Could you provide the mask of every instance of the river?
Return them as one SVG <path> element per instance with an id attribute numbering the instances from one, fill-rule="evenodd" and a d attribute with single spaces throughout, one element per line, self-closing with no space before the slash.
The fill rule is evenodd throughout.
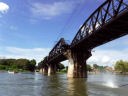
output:
<path id="1" fill-rule="evenodd" d="M 37 73 L 25 73 L 9 74 L 5 72 L 1 73 L 0 74 L 0 96 L 128 96 L 128 76 L 114 75 L 109 74 L 91 75 L 88 76 L 88 80 L 84 79 L 67 79 L 66 74 L 59 74 L 52 76 L 45 76 L 41 74 Z"/>

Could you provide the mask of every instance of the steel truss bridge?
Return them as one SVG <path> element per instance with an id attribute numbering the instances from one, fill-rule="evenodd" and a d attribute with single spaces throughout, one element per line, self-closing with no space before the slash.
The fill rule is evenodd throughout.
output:
<path id="1" fill-rule="evenodd" d="M 43 66 L 54 65 L 58 64 L 60 62 L 65 60 L 69 60 L 69 57 L 71 57 L 73 60 L 74 65 L 73 72 L 73 76 L 71 77 L 87 77 L 86 71 L 86 67 L 85 69 L 83 68 L 82 70 L 81 66 L 85 66 L 86 62 L 86 61 L 91 55 L 91 50 L 96 47 L 106 43 L 123 36 L 128 34 L 128 0 L 107 0 L 93 12 L 84 23 L 78 31 L 76 35 L 72 41 L 71 44 L 66 43 L 63 37 L 58 42 L 49 53 L 49 55 L 45 57 L 44 61 L 42 64 L 42 69 L 43 67 Z M 65 56 L 65 52 L 69 52 L 70 49 L 71 56 Z"/>

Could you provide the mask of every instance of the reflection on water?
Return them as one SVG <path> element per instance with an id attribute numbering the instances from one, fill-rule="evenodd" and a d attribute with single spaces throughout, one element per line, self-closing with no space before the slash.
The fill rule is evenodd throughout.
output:
<path id="1" fill-rule="evenodd" d="M 54 75 L 56 76 L 52 76 L 48 77 L 50 76 L 43 78 L 44 79 L 46 80 L 43 80 L 42 88 L 43 92 L 42 90 L 42 96 L 87 96 L 86 81 L 85 79 L 68 79 L 67 80 L 66 75 Z M 46 79 L 47 78 L 47 81 Z"/>
<path id="2" fill-rule="evenodd" d="M 114 84 L 114 82 L 110 80 L 111 81 L 108 81 L 104 84 L 103 85 L 113 88 L 118 88 L 118 86 Z"/>
<path id="3" fill-rule="evenodd" d="M 88 95 L 91 96 L 128 96 L 127 91 L 128 93 L 128 85 L 127 87 L 128 81 L 128 76 L 119 75 L 105 74 L 101 74 L 97 75 L 89 75 L 88 82 L 87 81 L 88 89 Z M 122 86 L 122 85 L 126 85 L 127 86 Z"/>
<path id="4" fill-rule="evenodd" d="M 0 73 L 0 96 L 128 96 L 127 91 L 128 93 L 128 76 L 120 76 L 103 74 L 97 75 L 90 75 L 88 76 L 88 80 L 75 78 L 76 79 L 67 79 L 66 74 L 58 74 L 54 76 L 45 76 L 41 74 L 37 73 L 27 73 L 22 74 L 20 73 L 16 74 Z"/>
<path id="5" fill-rule="evenodd" d="M 102 78 L 101 79 L 103 83 L 102 85 L 113 88 L 118 88 L 118 85 L 116 83 L 116 75 L 114 75 L 110 73 L 101 73 L 100 75 Z"/>
<path id="6" fill-rule="evenodd" d="M 79 79 L 77 78 L 71 79 L 72 78 L 68 79 L 68 90 L 67 88 L 68 92 L 68 96 L 87 96 L 87 92 L 86 81 L 85 79 Z"/>

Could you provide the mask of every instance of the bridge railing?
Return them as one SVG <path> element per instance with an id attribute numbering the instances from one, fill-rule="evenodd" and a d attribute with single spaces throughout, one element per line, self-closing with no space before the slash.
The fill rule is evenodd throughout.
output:
<path id="1" fill-rule="evenodd" d="M 43 67 L 47 66 L 48 58 L 47 56 L 45 57 L 44 58 L 38 65 L 38 68 L 41 69 Z"/>
<path id="2" fill-rule="evenodd" d="M 105 2 L 93 12 L 90 16 L 85 22 L 79 30 L 76 35 L 71 44 L 71 46 L 74 46 L 84 39 L 86 38 L 94 32 L 103 26 L 108 22 L 123 12 L 123 11 L 128 10 L 128 0 L 108 0 Z"/>
<path id="3" fill-rule="evenodd" d="M 59 55 L 63 54 L 63 53 L 66 49 L 68 47 L 68 43 L 65 42 L 64 38 L 61 38 L 58 42 L 50 52 L 48 56 L 48 60 L 50 61 L 51 59 L 55 58 Z"/>

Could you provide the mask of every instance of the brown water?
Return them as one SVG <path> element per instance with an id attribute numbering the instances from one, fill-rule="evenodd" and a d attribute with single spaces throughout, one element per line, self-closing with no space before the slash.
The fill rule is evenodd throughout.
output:
<path id="1" fill-rule="evenodd" d="M 84 79 L 68 79 L 66 78 L 66 74 L 59 74 L 52 76 L 43 76 L 42 74 L 34 73 L 20 73 L 16 74 L 0 73 L 0 96 L 128 96 L 128 76 L 119 76 L 107 74 L 93 75 L 89 75 L 88 80 Z"/>

